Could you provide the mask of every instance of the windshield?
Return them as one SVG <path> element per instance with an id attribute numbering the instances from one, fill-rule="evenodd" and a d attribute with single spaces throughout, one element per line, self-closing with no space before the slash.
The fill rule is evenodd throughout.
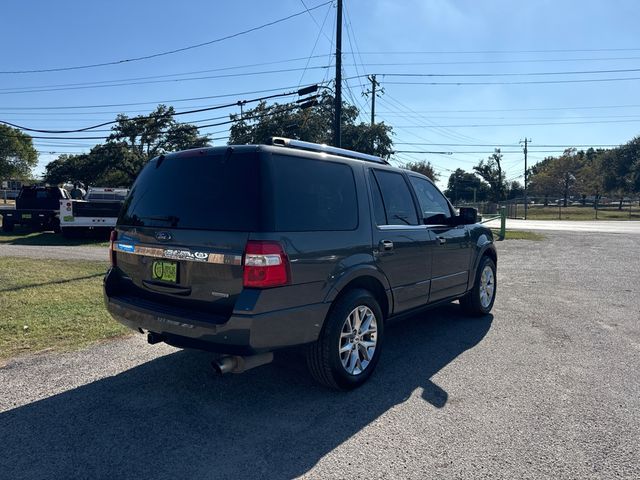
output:
<path id="1" fill-rule="evenodd" d="M 260 189 L 258 154 L 252 153 L 229 155 L 223 153 L 205 155 L 196 152 L 191 156 L 170 156 L 153 159 L 143 170 L 136 181 L 125 203 L 118 223 L 122 225 L 231 231 L 259 231 L 260 221 L 259 203 Z"/>

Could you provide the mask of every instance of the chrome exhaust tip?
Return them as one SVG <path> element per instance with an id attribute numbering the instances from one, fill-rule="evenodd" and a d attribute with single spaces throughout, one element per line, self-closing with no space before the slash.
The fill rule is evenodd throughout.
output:
<path id="1" fill-rule="evenodd" d="M 238 356 L 226 355 L 218 357 L 212 361 L 212 366 L 215 372 L 219 375 L 223 375 L 227 373 L 240 373 L 259 366 L 273 362 L 273 352 L 268 352 L 266 353 L 249 356 Z"/>

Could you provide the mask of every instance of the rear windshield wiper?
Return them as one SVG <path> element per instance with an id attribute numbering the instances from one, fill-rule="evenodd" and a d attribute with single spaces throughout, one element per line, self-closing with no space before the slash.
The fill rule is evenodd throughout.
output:
<path id="1" fill-rule="evenodd" d="M 171 215 L 168 216 L 143 216 L 138 218 L 142 219 L 146 219 L 150 220 L 157 221 L 169 222 L 172 227 L 178 226 L 177 225 L 179 221 L 179 217 Z"/>

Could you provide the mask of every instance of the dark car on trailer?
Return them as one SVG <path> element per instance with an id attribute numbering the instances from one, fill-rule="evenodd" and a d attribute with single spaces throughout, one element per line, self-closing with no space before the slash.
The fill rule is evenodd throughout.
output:
<path id="1" fill-rule="evenodd" d="M 2 215 L 2 229 L 5 233 L 13 231 L 15 226 L 21 226 L 32 230 L 41 231 L 45 231 L 50 230 L 56 232 L 60 232 L 60 221 L 59 217 L 60 207 L 60 201 L 66 199 L 70 198 L 68 192 L 62 188 L 49 186 L 23 186 L 17 196 L 15 209 L 7 209 L 0 211 L 0 215 Z"/>
<path id="2" fill-rule="evenodd" d="M 112 266 L 105 278 L 105 299 L 108 310 L 119 322 L 148 335 L 149 342 L 210 350 L 218 354 L 213 366 L 220 372 L 239 372 L 271 361 L 274 351 L 305 344 L 309 370 L 322 385 L 346 390 L 362 384 L 371 375 L 380 357 L 387 319 L 456 300 L 471 315 L 485 315 L 491 310 L 496 294 L 496 252 L 491 231 L 478 223 L 475 209 L 456 210 L 426 176 L 391 166 L 381 158 L 301 141 L 275 138 L 272 145 L 245 145 L 191 150 L 161 156 L 152 160 L 139 175 L 126 201 L 112 237 L 111 256 Z"/>

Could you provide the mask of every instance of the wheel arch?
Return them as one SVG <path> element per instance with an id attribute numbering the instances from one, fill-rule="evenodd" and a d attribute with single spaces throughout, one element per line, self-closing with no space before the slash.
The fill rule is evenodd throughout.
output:
<path id="1" fill-rule="evenodd" d="M 378 302 L 382 311 L 384 317 L 387 318 L 392 310 L 393 300 L 388 281 L 383 274 L 373 267 L 355 270 L 344 276 L 340 280 L 331 290 L 325 299 L 325 302 L 333 302 L 340 297 L 352 290 L 360 288 L 371 292 Z"/>

